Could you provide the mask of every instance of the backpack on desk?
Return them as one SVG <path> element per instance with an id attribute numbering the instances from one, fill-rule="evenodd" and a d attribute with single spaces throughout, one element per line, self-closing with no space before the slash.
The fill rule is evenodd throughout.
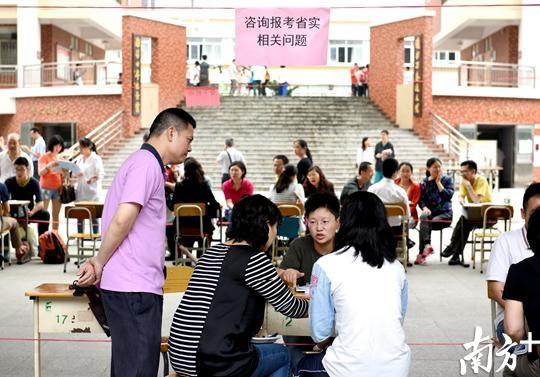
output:
<path id="1" fill-rule="evenodd" d="M 39 236 L 39 255 L 44 264 L 59 264 L 64 263 L 65 254 L 66 250 L 66 246 L 64 242 L 56 230 L 51 230 Z"/>

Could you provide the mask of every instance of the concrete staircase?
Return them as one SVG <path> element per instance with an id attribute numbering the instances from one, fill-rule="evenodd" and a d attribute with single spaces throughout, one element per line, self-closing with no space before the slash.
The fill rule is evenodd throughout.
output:
<path id="1" fill-rule="evenodd" d="M 277 154 L 286 154 L 294 164 L 297 160 L 293 152 L 293 140 L 300 138 L 306 140 L 312 152 L 314 162 L 322 168 L 328 178 L 334 183 L 336 190 L 340 191 L 346 181 L 356 174 L 355 161 L 356 151 L 360 144 L 362 137 L 369 136 L 377 143 L 380 130 L 387 128 L 390 132 L 390 139 L 394 144 L 398 160 L 411 162 L 416 169 L 425 166 L 425 161 L 437 153 L 410 131 L 395 128 L 369 100 L 362 98 L 340 97 L 223 97 L 220 108 L 192 108 L 187 110 L 197 119 L 197 127 L 191 155 L 202 163 L 206 173 L 212 179 L 215 190 L 219 188 L 221 175 L 215 158 L 222 149 L 226 138 L 231 137 L 235 139 L 236 147 L 244 153 L 248 167 L 247 177 L 253 181 L 256 191 L 266 191 L 274 181 L 272 169 L 272 157 Z M 105 163 L 106 169 L 105 188 L 109 185 L 115 172 L 126 157 L 140 146 L 142 138 L 142 132 L 108 153 Z"/>

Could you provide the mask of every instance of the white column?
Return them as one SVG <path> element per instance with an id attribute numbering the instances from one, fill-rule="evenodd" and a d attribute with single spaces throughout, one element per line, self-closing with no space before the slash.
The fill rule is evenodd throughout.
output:
<path id="1" fill-rule="evenodd" d="M 41 33 L 39 19 L 39 8 L 17 8 L 17 53 L 18 75 L 18 86 L 23 87 L 23 66 L 28 65 L 41 64 Z M 19 0 L 17 4 L 28 6 L 38 6 L 39 0 Z M 40 72 L 38 69 L 32 76 L 33 82 L 39 82 L 40 78 Z"/>
<path id="2" fill-rule="evenodd" d="M 535 66 L 535 89 L 540 90 L 540 50 L 538 47 L 538 35 L 540 35 L 540 7 L 534 6 L 524 6 L 521 11 L 522 13 L 521 23 L 519 29 L 519 65 Z M 522 0 L 522 4 L 536 4 L 537 0 Z"/>

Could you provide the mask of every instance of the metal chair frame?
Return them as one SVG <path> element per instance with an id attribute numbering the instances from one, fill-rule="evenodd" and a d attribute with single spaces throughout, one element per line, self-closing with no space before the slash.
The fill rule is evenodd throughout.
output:
<path id="1" fill-rule="evenodd" d="M 407 244 L 409 221 L 406 214 L 406 203 L 393 203 L 391 204 L 385 204 L 385 208 L 387 217 L 393 217 L 398 216 L 401 222 L 402 230 L 401 234 L 394 237 L 398 240 L 398 244 L 395 251 L 402 250 L 402 259 L 401 261 L 404 267 L 405 271 L 407 271 L 407 264 L 409 261 L 408 247 Z"/>
<path id="2" fill-rule="evenodd" d="M 94 233 L 93 226 L 93 220 L 95 219 L 96 211 L 95 207 L 71 206 L 65 207 L 65 217 L 67 221 L 66 228 L 67 239 L 66 246 L 66 250 L 64 260 L 63 272 L 66 273 L 67 260 L 71 257 L 77 257 L 77 266 L 81 266 L 81 260 L 84 260 L 85 255 L 84 254 L 85 251 L 91 251 L 93 256 L 95 255 L 97 248 L 97 241 L 101 240 L 101 233 Z M 83 232 L 79 234 L 79 232 L 71 234 L 70 231 L 70 223 L 69 219 L 83 220 Z M 69 253 L 70 240 L 76 240 L 77 254 L 73 255 Z M 89 227 L 89 233 L 84 233 L 84 221 L 88 219 Z M 91 247 L 84 247 L 84 241 L 91 241 Z"/>

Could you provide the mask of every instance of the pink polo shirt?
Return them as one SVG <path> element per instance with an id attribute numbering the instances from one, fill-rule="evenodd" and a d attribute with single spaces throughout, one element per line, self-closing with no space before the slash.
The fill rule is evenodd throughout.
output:
<path id="1" fill-rule="evenodd" d="M 142 149 L 132 154 L 123 164 L 117 173 L 108 192 L 105 200 L 102 221 L 102 236 L 106 240 L 108 227 L 120 203 L 136 203 L 141 205 L 141 210 L 130 232 L 114 253 L 104 268 L 100 285 L 103 289 L 120 292 L 140 292 L 153 293 L 159 295 L 163 294 L 164 277 L 163 273 L 165 246 L 166 208 L 164 189 L 164 177 L 161 160 L 154 148 L 145 143 Z"/>

